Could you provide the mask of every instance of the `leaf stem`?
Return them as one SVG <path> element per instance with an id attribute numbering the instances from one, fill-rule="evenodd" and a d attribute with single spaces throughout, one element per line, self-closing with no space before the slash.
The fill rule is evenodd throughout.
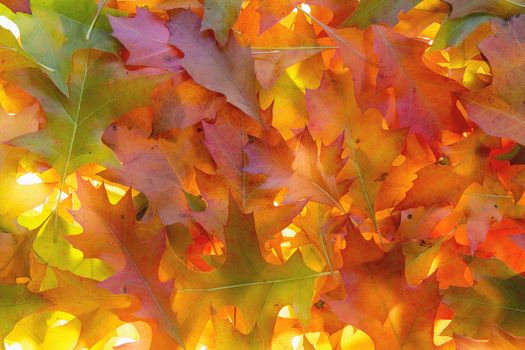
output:
<path id="1" fill-rule="evenodd" d="M 101 0 L 98 5 L 97 8 L 97 10 L 95 16 L 92 21 L 89 27 L 85 37 L 86 41 L 89 41 L 91 33 L 102 11 L 108 0 Z"/>
<path id="2" fill-rule="evenodd" d="M 285 283 L 299 280 L 308 279 L 335 274 L 339 274 L 339 271 L 324 271 L 326 272 L 321 272 L 304 276 L 264 281 L 243 283 L 231 285 L 209 288 L 184 288 L 175 290 L 178 292 L 211 292 L 230 289 L 241 288 L 253 286 L 280 283 Z"/>

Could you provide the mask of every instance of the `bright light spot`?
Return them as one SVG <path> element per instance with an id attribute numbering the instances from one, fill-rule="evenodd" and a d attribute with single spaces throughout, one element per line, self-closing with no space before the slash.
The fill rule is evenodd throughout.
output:
<path id="1" fill-rule="evenodd" d="M 281 233 L 283 237 L 292 238 L 296 236 L 297 232 L 290 228 L 286 228 L 282 230 Z"/>
<path id="2" fill-rule="evenodd" d="M 198 350 L 208 350 L 208 347 L 205 345 L 201 345 L 200 349 Z"/>
<path id="3" fill-rule="evenodd" d="M 23 350 L 23 348 L 21 344 L 17 343 L 16 342 L 10 345 L 6 342 L 4 342 L 5 348 L 5 350 Z"/>
<path id="4" fill-rule="evenodd" d="M 279 245 L 283 248 L 287 248 L 291 247 L 291 242 L 289 241 L 287 241 L 282 243 Z"/>
<path id="5" fill-rule="evenodd" d="M 69 195 L 69 194 L 62 192 L 60 194 L 60 202 L 61 202 L 70 196 Z"/>
<path id="6" fill-rule="evenodd" d="M 291 341 L 293 349 L 296 350 L 298 349 L 302 339 L 302 335 L 296 335 L 298 336 L 294 336 Z"/>
<path id="7" fill-rule="evenodd" d="M 293 312 L 292 308 L 288 305 L 284 307 L 279 311 L 279 312 L 278 316 L 282 318 L 292 318 L 294 317 L 292 313 L 294 313 Z"/>
<path id="8" fill-rule="evenodd" d="M 0 26 L 9 31 L 14 35 L 16 39 L 20 39 L 20 32 L 18 26 L 12 21 L 8 18 L 4 16 L 0 16 Z"/>
<path id="9" fill-rule="evenodd" d="M 305 12 L 309 14 L 311 13 L 311 8 L 308 4 L 302 3 L 303 4 L 299 4 L 299 7 Z"/>
<path id="10" fill-rule="evenodd" d="M 38 213 L 42 213 L 44 208 L 44 203 L 43 203 L 39 205 L 32 210 L 36 211 Z"/>
<path id="11" fill-rule="evenodd" d="M 103 183 L 95 179 L 90 179 L 91 184 L 96 187 L 97 186 L 98 186 Z"/>
<path id="12" fill-rule="evenodd" d="M 428 44 L 431 45 L 433 44 L 433 39 L 430 38 L 425 36 L 419 36 L 418 38 L 422 39 L 426 41 L 427 41 Z"/>
<path id="13" fill-rule="evenodd" d="M 279 207 L 279 203 L 277 201 L 273 201 L 273 206 L 277 207 L 278 205 Z"/>
<path id="14" fill-rule="evenodd" d="M 119 337 L 115 343 L 114 347 L 120 346 L 122 345 L 136 342 L 136 340 L 132 338 L 123 337 Z"/>
<path id="15" fill-rule="evenodd" d="M 17 183 L 21 185 L 31 185 L 41 183 L 43 182 L 41 178 L 37 175 L 33 173 L 27 173 L 17 178 Z"/>
<path id="16" fill-rule="evenodd" d="M 68 323 L 70 321 L 62 319 L 57 319 L 59 320 L 56 320 L 52 326 L 53 327 L 59 327 L 64 325 Z"/>
<path id="17" fill-rule="evenodd" d="M 126 190 L 116 186 L 105 183 L 105 189 L 116 194 L 120 196 L 124 196 L 127 191 Z"/>

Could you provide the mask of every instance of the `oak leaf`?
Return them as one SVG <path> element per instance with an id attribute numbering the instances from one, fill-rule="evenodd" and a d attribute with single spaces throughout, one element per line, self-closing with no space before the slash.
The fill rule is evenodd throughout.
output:
<path id="1" fill-rule="evenodd" d="M 200 32 L 200 17 L 189 11 L 180 11 L 173 15 L 167 25 L 170 32 L 169 43 L 173 44 L 184 53 L 184 57 L 178 61 L 182 66 L 192 77 L 196 82 L 211 90 L 224 94 L 229 102 L 257 121 L 261 122 L 256 95 L 256 82 L 254 73 L 253 62 L 249 48 L 241 47 L 232 36 L 225 47 L 221 49 L 217 48 L 213 39 L 204 32 Z"/>
<path id="2" fill-rule="evenodd" d="M 197 84 L 192 79 L 188 79 L 178 82 L 174 82 L 166 87 L 160 87 L 153 99 L 153 105 L 155 113 L 155 120 L 153 124 L 153 134 L 157 135 L 175 128 L 185 128 L 193 125 L 204 119 L 214 119 L 218 111 L 224 104 L 224 97 Z"/>
<path id="3" fill-rule="evenodd" d="M 523 97 L 520 91 L 522 79 L 525 75 L 525 53 L 521 50 L 515 50 L 525 43 L 525 17 L 519 16 L 506 22 L 500 19 L 494 19 L 491 23 L 493 35 L 479 43 L 480 50 L 488 58 L 493 74 L 492 84 L 481 90 L 462 93 L 459 98 L 469 113 L 469 118 L 475 122 L 486 132 L 491 135 L 508 138 L 525 144 L 525 135 L 523 129 L 525 110 L 523 102 Z"/>
<path id="4" fill-rule="evenodd" d="M 145 118 L 142 111 L 119 120 L 106 130 L 103 141 L 115 152 L 122 163 L 121 169 L 107 171 L 102 175 L 108 179 L 126 184 L 144 193 L 148 200 L 148 211 L 145 218 L 150 219 L 158 214 L 163 223 L 186 222 L 189 218 L 187 214 L 189 210 L 184 191 L 192 192 L 190 189 L 195 180 L 195 168 L 210 171 L 211 161 L 203 146 L 202 135 L 200 127 L 190 127 L 178 130 L 174 139 L 156 139 L 148 137 L 151 132 L 151 119 L 145 121 L 144 125 L 140 126 L 139 118 Z M 147 130 L 142 129 L 145 124 Z"/>
<path id="5" fill-rule="evenodd" d="M 445 303 L 454 309 L 455 313 L 454 317 L 444 333 L 465 336 L 476 339 L 489 339 L 491 335 L 493 326 L 497 326 L 514 336 L 524 336 L 523 323 L 525 303 L 520 296 L 525 284 L 525 279 L 511 270 L 502 262 L 495 258 L 485 259 L 474 257 L 469 259 L 469 267 L 476 282 L 471 288 L 450 287 L 444 292 L 443 299 Z"/>
<path id="6" fill-rule="evenodd" d="M 169 70 L 176 70 L 182 68 L 178 63 L 178 56 L 175 48 L 168 44 L 169 33 L 164 21 L 145 9 L 138 7 L 134 18 L 130 18 L 109 16 L 109 20 L 113 29 L 112 35 L 118 39 L 129 51 L 130 55 L 126 62 L 128 65 L 132 65 L 154 67 Z"/>
<path id="7" fill-rule="evenodd" d="M 224 46 L 228 40 L 230 29 L 235 23 L 241 10 L 242 0 L 204 0 L 204 18 L 203 18 L 201 30 L 205 30 L 210 29 L 214 31 L 215 37 L 220 45 Z"/>
<path id="8" fill-rule="evenodd" d="M 428 280 L 417 286 L 411 286 L 406 283 L 403 271 L 403 260 L 401 252 L 397 249 L 385 254 L 381 251 L 373 241 L 365 241 L 358 232 L 353 231 L 347 237 L 347 248 L 343 253 L 345 264 L 341 271 L 346 291 L 346 299 L 339 301 L 330 301 L 331 308 L 343 321 L 360 329 L 370 336 L 377 350 L 416 348 L 435 349 L 433 338 L 433 324 L 439 302 L 439 295 L 436 281 Z"/>
<path id="9" fill-rule="evenodd" d="M 465 122 L 454 109 L 456 100 L 454 93 L 460 91 L 461 87 L 453 81 L 430 70 L 422 60 L 422 55 L 427 46 L 423 41 L 406 37 L 384 27 L 374 26 L 374 48 L 379 58 L 379 72 L 377 78 L 377 89 L 382 90 L 393 86 L 396 98 L 396 109 L 400 127 L 409 127 L 411 132 L 421 135 L 430 142 L 439 140 L 443 130 L 462 131 L 466 128 Z"/>
<path id="10" fill-rule="evenodd" d="M 22 318 L 49 305 L 47 301 L 40 296 L 32 293 L 28 290 L 26 285 L 8 284 L 0 284 L 0 308 L 2 308 L 2 317 L 0 320 L 0 339 L 3 339 L 11 330 L 14 325 Z M 2 350 L 4 345 L 2 341 Z"/>
<path id="11" fill-rule="evenodd" d="M 242 314 L 249 333 L 256 326 L 260 343 L 269 345 L 276 317 L 283 306 L 292 305 L 301 323 L 305 325 L 309 318 L 315 278 L 323 274 L 311 270 L 305 265 L 300 255 L 294 254 L 284 265 L 272 265 L 266 262 L 261 253 L 254 223 L 253 214 L 243 214 L 230 197 L 227 223 L 224 229 L 226 250 L 226 261 L 212 272 L 197 272 L 186 267 L 180 256 L 170 252 L 169 256 L 172 263 L 176 290 L 173 303 L 186 345 L 190 348 L 194 347 L 205 325 L 211 317 L 211 310 L 218 311 L 229 305 L 235 305 Z M 175 230 L 178 236 L 188 237 L 187 227 L 180 226 Z M 296 293 L 288 293 L 293 289 Z"/>
<path id="12" fill-rule="evenodd" d="M 59 269 L 53 269 L 58 284 L 56 288 L 49 289 L 40 293 L 45 298 L 55 304 L 52 309 L 68 312 L 76 316 L 82 323 L 82 328 L 79 342 L 88 346 L 92 345 L 103 337 L 112 330 L 124 323 L 119 317 L 117 313 L 126 311 L 134 305 L 130 297 L 126 295 L 115 295 L 104 289 L 97 286 L 97 282 L 86 278 L 80 277 Z"/>
<path id="13" fill-rule="evenodd" d="M 3 77 L 17 84 L 37 98 L 46 114 L 47 120 L 46 126 L 41 132 L 25 135 L 12 140 L 12 144 L 32 151 L 45 157 L 65 181 L 65 177 L 86 163 L 97 163 L 110 167 L 118 166 L 119 162 L 111 150 L 101 142 L 102 132 L 111 122 L 132 109 L 149 103 L 151 92 L 156 85 L 168 79 L 168 75 L 134 76 L 124 69 L 123 65 L 113 57 L 89 50 L 79 52 L 73 57 L 72 73 L 69 80 L 70 99 L 66 97 L 55 88 L 49 86 L 49 82 L 41 72 L 35 69 L 27 69 L 20 71 L 3 73 Z"/>
<path id="14" fill-rule="evenodd" d="M 182 343 L 178 330 L 174 324 L 173 314 L 169 306 L 166 302 L 170 288 L 159 281 L 157 276 L 159 263 L 164 247 L 164 236 L 161 230 L 156 234 L 154 224 L 149 224 L 153 233 L 152 237 L 140 237 L 144 227 L 140 227 L 135 221 L 135 212 L 129 191 L 117 204 L 113 205 L 109 202 L 104 185 L 95 190 L 89 183 L 78 179 L 79 189 L 77 193 L 81 202 L 80 210 L 72 213 L 75 218 L 83 227 L 85 233 L 68 238 L 76 246 L 81 248 L 87 256 L 99 258 L 111 263 L 116 273 L 98 285 L 116 294 L 128 294 L 139 298 L 141 306 L 135 314 L 140 316 L 135 316 L 149 321 L 153 329 L 152 346 L 158 348 L 175 346 L 176 342 Z M 96 245 L 91 244 L 96 239 L 100 243 Z M 133 320 L 134 316 L 130 315 L 125 317 Z"/>
<path id="15" fill-rule="evenodd" d="M 317 146 L 307 128 L 287 143 L 279 135 L 273 138 L 267 137 L 270 142 L 255 138 L 246 147 L 246 151 L 249 161 L 245 169 L 248 173 L 267 175 L 267 180 L 260 188 L 271 189 L 286 187 L 288 191 L 283 203 L 289 203 L 304 199 L 310 199 L 317 202 L 336 207 L 343 211 L 339 200 L 345 192 L 348 183 L 337 183 L 336 176 L 343 166 L 345 161 L 340 157 L 335 159 L 335 163 L 323 162 L 317 151 Z M 341 142 L 336 140 L 330 145 L 321 147 L 324 149 L 341 147 Z"/>
<path id="16" fill-rule="evenodd" d="M 487 13 L 506 18 L 525 12 L 524 8 L 525 4 L 520 0 L 516 1 L 500 0 L 481 0 L 477 1 L 461 0 L 445 0 L 452 6 L 452 10 L 450 14 L 450 18 L 457 18 L 466 16 L 475 13 Z"/>
<path id="17" fill-rule="evenodd" d="M 419 3 L 419 0 L 397 0 L 393 1 L 379 0 L 362 0 L 354 13 L 343 22 L 342 26 L 348 27 L 349 26 L 356 26 L 363 28 L 373 24 L 386 24 L 393 27 L 398 21 L 398 14 L 402 11 L 406 12 Z"/>
<path id="18" fill-rule="evenodd" d="M 1 44 L 17 51 L 37 64 L 51 79 L 63 94 L 69 95 L 68 81 L 72 64 L 71 60 L 74 53 L 81 49 L 93 48 L 108 52 L 116 52 L 119 44 L 110 35 L 110 30 L 105 13 L 97 13 L 97 6 L 94 0 L 80 0 L 74 3 L 67 3 L 57 0 L 31 0 L 31 15 L 21 12 L 14 14 L 0 4 L 0 14 L 13 21 L 20 30 L 20 43 L 13 39 L 13 34 L 3 36 L 0 40 Z M 92 24 L 94 17 L 100 15 L 96 23 Z"/>

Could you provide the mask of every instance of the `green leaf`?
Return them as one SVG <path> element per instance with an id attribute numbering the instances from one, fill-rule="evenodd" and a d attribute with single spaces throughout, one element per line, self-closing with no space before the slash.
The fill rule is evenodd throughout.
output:
<path id="1" fill-rule="evenodd" d="M 8 18 L 18 26 L 20 33 L 20 41 L 16 40 L 12 34 L 0 35 L 0 47 L 6 47 L 17 51 L 43 68 L 62 93 L 69 95 L 67 83 L 72 64 L 71 59 L 74 52 L 84 48 L 94 48 L 108 52 L 116 52 L 119 43 L 111 36 L 111 28 L 105 15 L 99 17 L 90 35 L 90 39 L 86 41 L 86 35 L 97 12 L 97 6 L 94 0 L 63 1 L 58 0 L 31 0 L 32 15 L 20 12 L 16 14 L 0 3 L 0 14 Z"/>
<path id="2" fill-rule="evenodd" d="M 356 26 L 362 28 L 368 27 L 369 25 L 376 24 L 387 24 L 390 26 L 394 26 L 398 21 L 398 14 L 402 11 L 406 12 L 418 4 L 421 0 L 362 0 L 359 4 L 359 6 L 353 14 L 343 22 L 341 26 L 344 27 Z"/>
<path id="3" fill-rule="evenodd" d="M 82 232 L 82 228 L 77 225 L 73 225 L 67 222 L 54 212 L 50 217 L 42 226 L 37 235 L 33 244 L 34 251 L 40 261 L 45 263 L 50 266 L 70 271 L 77 275 L 100 281 L 105 279 L 112 275 L 114 271 L 113 267 L 101 259 L 93 258 L 85 258 L 84 253 L 80 250 L 75 248 L 65 237 L 69 235 L 77 235 Z"/>
<path id="4" fill-rule="evenodd" d="M 187 243 L 190 233 L 185 226 L 178 224 L 171 227 L 171 233 L 176 233 L 169 238 L 184 241 L 170 244 L 171 250 L 164 258 L 175 278 L 176 293 L 173 302 L 187 348 L 194 348 L 204 327 L 211 317 L 210 309 L 217 311 L 226 306 L 235 305 L 242 314 L 249 333 L 255 327 L 259 340 L 269 346 L 276 318 L 281 308 L 287 305 L 292 305 L 300 322 L 304 325 L 309 321 L 315 278 L 331 272 L 316 273 L 306 266 L 301 256 L 295 253 L 287 262 L 281 265 L 273 265 L 266 262 L 261 253 L 254 223 L 253 214 L 243 214 L 230 197 L 229 214 L 224 230 L 227 254 L 224 264 L 211 272 L 197 272 L 187 267 L 180 257 L 181 246 Z"/>
<path id="5" fill-rule="evenodd" d="M 184 191 L 184 194 L 191 210 L 198 212 L 202 212 L 206 210 L 207 206 L 205 201 L 200 197 Z"/>
<path id="6" fill-rule="evenodd" d="M 448 19 L 443 22 L 435 37 L 433 44 L 431 48 L 432 51 L 444 49 L 451 46 L 456 47 L 472 32 L 480 25 L 495 17 L 491 15 L 481 14 L 474 14 L 464 17 L 456 19 Z"/>
<path id="7" fill-rule="evenodd" d="M 461 335 L 476 339 L 489 339 L 494 325 L 515 336 L 525 337 L 525 299 L 522 294 L 525 289 L 525 278 L 517 274 L 498 259 L 468 258 L 472 260 L 468 266 L 476 282 L 471 288 L 451 287 L 444 292 L 443 301 L 455 310 L 454 318 L 444 333 Z"/>
<path id="8" fill-rule="evenodd" d="M 506 153 L 496 156 L 495 159 L 500 160 L 507 160 L 509 161 L 511 165 L 521 164 L 525 164 L 525 148 L 524 146 L 520 144 L 516 144 L 513 148 L 513 149 Z"/>
<path id="9" fill-rule="evenodd" d="M 525 13 L 525 0 L 445 0 L 452 6 L 452 10 L 450 14 L 450 18 L 457 18 L 469 15 L 475 13 L 487 13 L 504 18 L 508 18 L 516 14 Z"/>
<path id="10" fill-rule="evenodd" d="M 19 320 L 45 306 L 46 306 L 47 302 L 39 296 L 32 293 L 27 289 L 26 285 L 0 285 L 0 343 L 0 348 L 3 349 L 3 341 L 5 337 Z"/>
<path id="11" fill-rule="evenodd" d="M 202 24 L 202 30 L 210 29 L 214 31 L 215 37 L 221 46 L 224 46 L 227 42 L 230 29 L 235 23 L 239 15 L 243 0 L 204 0 L 204 18 Z"/>
<path id="12" fill-rule="evenodd" d="M 153 88 L 167 79 L 170 75 L 134 75 L 125 70 L 121 62 L 115 57 L 91 50 L 82 50 L 74 56 L 71 76 L 69 82 L 70 98 L 65 97 L 59 90 L 53 87 L 43 73 L 36 69 L 28 69 L 5 73 L 3 77 L 17 84 L 38 99 L 46 114 L 47 120 L 46 128 L 37 133 L 28 134 L 14 139 L 11 143 L 44 156 L 60 175 L 63 183 L 66 177 L 84 164 L 97 163 L 107 167 L 119 166 L 120 163 L 110 148 L 104 145 L 101 140 L 102 134 L 112 121 L 133 109 L 148 104 Z"/>

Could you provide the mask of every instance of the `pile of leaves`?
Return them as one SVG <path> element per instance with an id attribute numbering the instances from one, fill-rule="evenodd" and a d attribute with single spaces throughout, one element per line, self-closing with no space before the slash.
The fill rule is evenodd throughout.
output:
<path id="1" fill-rule="evenodd" d="M 525 15 L 523 0 L 399 0 L 99 0 L 1 0 L 0 11 L 0 336 L 6 349 L 314 349 L 525 349 L 525 147 Z"/>

